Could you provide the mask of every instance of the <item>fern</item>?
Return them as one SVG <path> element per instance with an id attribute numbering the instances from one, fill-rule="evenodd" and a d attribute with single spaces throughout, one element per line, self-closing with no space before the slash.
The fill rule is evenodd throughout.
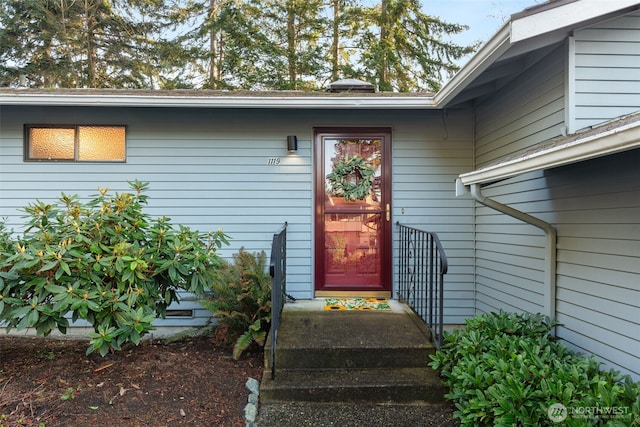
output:
<path id="1" fill-rule="evenodd" d="M 225 261 L 217 271 L 217 276 L 210 295 L 200 302 L 204 307 L 211 311 L 218 320 L 220 325 L 225 327 L 228 341 L 235 341 L 233 352 L 234 359 L 238 359 L 242 353 L 254 345 L 263 346 L 270 326 L 271 312 L 271 279 L 267 271 L 267 257 L 265 252 L 257 253 L 250 253 L 241 248 L 238 253 L 233 255 L 233 264 Z"/>

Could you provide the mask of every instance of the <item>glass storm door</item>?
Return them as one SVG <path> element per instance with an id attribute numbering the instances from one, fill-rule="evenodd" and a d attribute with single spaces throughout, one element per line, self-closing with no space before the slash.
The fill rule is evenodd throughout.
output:
<path id="1" fill-rule="evenodd" d="M 390 206 L 390 151 L 391 135 L 389 130 L 353 129 L 317 129 L 315 136 L 316 161 L 315 272 L 315 282 L 316 296 L 348 295 L 357 296 L 391 296 L 391 229 Z"/>

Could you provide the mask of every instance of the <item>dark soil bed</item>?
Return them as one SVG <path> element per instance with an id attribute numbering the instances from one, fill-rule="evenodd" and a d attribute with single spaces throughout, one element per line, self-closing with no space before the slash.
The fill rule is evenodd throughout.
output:
<path id="1" fill-rule="evenodd" d="M 239 362 L 230 359 L 231 349 L 210 337 L 185 338 L 172 342 L 154 340 L 103 358 L 98 355 L 85 355 L 88 343 L 84 341 L 2 336 L 0 340 L 0 427 L 29 426 L 173 426 L 186 425 L 209 426 L 245 426 L 243 411 L 249 391 L 244 387 L 248 377 L 261 378 L 263 366 L 262 353 L 245 354 Z"/>

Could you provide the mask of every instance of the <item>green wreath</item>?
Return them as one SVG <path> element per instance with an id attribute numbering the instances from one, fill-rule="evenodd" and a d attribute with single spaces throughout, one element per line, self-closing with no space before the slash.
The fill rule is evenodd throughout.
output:
<path id="1" fill-rule="evenodd" d="M 331 193 L 335 196 L 342 197 L 346 200 L 352 201 L 365 199 L 370 194 L 375 172 L 373 166 L 366 162 L 364 158 L 358 155 L 347 155 L 344 159 L 334 163 L 331 173 L 326 176 L 331 186 Z M 349 177 L 355 177 L 355 179 L 349 179 Z"/>

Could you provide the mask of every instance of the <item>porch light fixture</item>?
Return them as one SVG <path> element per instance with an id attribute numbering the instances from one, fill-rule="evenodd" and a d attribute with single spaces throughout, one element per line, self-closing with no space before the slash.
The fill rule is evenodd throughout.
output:
<path id="1" fill-rule="evenodd" d="M 289 152 L 296 152 L 298 148 L 298 144 L 297 137 L 296 135 L 290 135 L 288 136 L 287 137 L 287 148 Z"/>

